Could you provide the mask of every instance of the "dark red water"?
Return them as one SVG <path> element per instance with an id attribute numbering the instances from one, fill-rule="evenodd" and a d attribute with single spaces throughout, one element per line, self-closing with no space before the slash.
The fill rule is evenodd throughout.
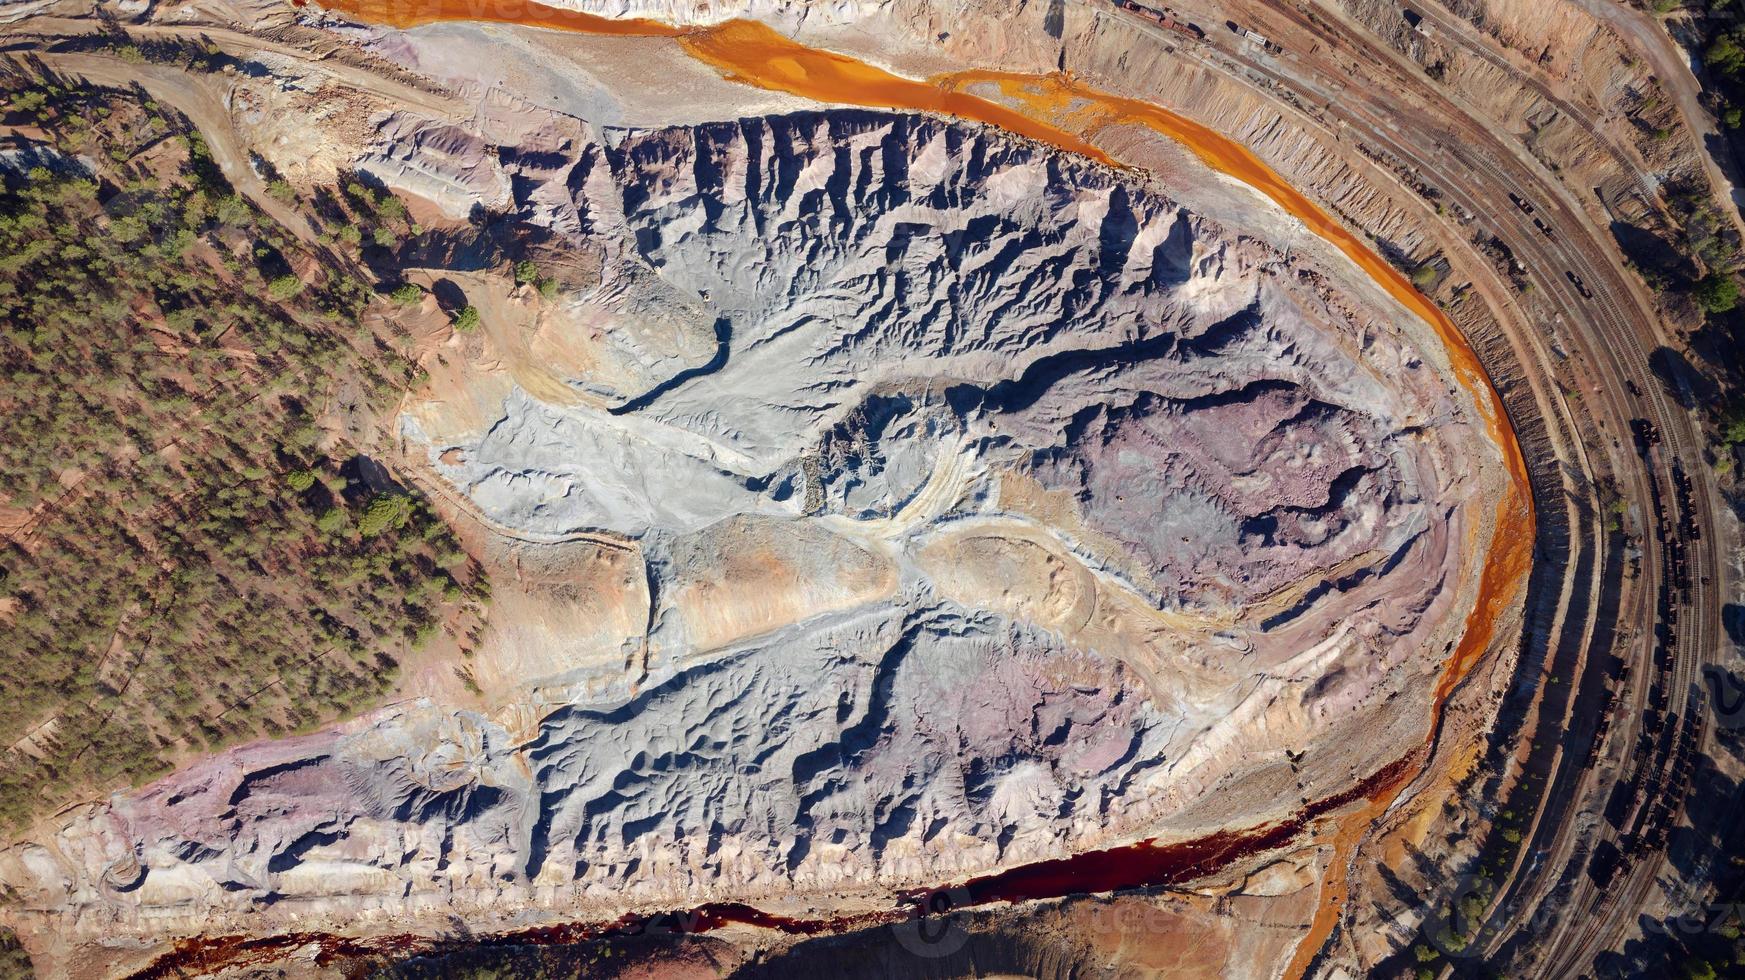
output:
<path id="1" fill-rule="evenodd" d="M 1281 847 L 1295 839 L 1314 819 L 1365 797 L 1375 798 L 1415 771 L 1416 750 L 1342 793 L 1311 804 L 1289 819 L 1246 830 L 1221 832 L 1190 841 L 1162 845 L 1150 841 L 1019 866 L 955 884 L 903 893 L 897 908 L 852 916 L 801 918 L 777 915 L 740 903 L 710 903 L 687 910 L 647 915 L 629 915 L 607 922 L 558 924 L 474 937 L 459 942 L 409 934 L 369 938 L 350 938 L 318 933 L 294 933 L 261 938 L 234 936 L 186 940 L 133 976 L 139 980 L 154 980 L 272 961 L 292 950 L 314 943 L 320 947 L 317 961 L 326 964 L 353 958 L 425 955 L 479 947 L 552 946 L 643 936 L 703 934 L 735 923 L 796 935 L 828 934 L 995 903 L 1008 903 L 1166 886 L 1201 879 L 1245 857 Z"/>
<path id="2" fill-rule="evenodd" d="M 1094 894 L 1183 883 L 1203 878 L 1243 857 L 1268 851 L 1289 843 L 1316 818 L 1365 797 L 1374 796 L 1413 771 L 1414 751 L 1340 794 L 1308 805 L 1288 820 L 1239 831 L 1222 831 L 1195 840 L 1159 845 L 1154 840 L 1025 865 L 971 879 L 947 891 L 968 906 L 1047 899 L 1076 894 Z M 939 888 L 905 893 L 906 901 L 917 902 L 939 893 Z"/>

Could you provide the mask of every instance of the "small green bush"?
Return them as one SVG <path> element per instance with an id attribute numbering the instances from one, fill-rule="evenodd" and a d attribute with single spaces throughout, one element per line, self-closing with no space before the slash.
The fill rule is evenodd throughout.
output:
<path id="1" fill-rule="evenodd" d="M 273 299 L 281 302 L 293 298 L 303 291 L 304 285 L 300 279 L 294 275 L 287 274 L 276 278 L 271 281 L 267 288 L 268 295 Z"/>
<path id="2" fill-rule="evenodd" d="M 478 327 L 481 319 L 479 311 L 473 305 L 467 305 L 458 311 L 453 318 L 452 323 L 455 330 L 462 332 L 470 332 Z"/>
<path id="3" fill-rule="evenodd" d="M 391 528 L 398 529 L 404 525 L 411 515 L 412 507 L 411 499 L 406 495 L 397 493 L 383 493 L 372 499 L 365 513 L 358 522 L 358 530 L 367 537 L 379 534 Z"/>
<path id="4" fill-rule="evenodd" d="M 343 507 L 333 507 L 323 512 L 317 519 L 316 524 L 320 531 L 329 534 L 336 534 L 345 528 L 349 522 L 348 515 Z"/>
<path id="5" fill-rule="evenodd" d="M 218 221 L 224 224 L 237 227 L 247 226 L 253 219 L 253 211 L 245 200 L 239 196 L 233 194 L 220 199 L 215 207 L 214 214 Z"/>
<path id="6" fill-rule="evenodd" d="M 1731 311 L 1737 306 L 1739 297 L 1739 288 L 1737 280 L 1731 274 L 1717 271 L 1710 274 L 1698 282 L 1692 291 L 1693 298 L 1704 311 L 1711 314 Z"/>
<path id="7" fill-rule="evenodd" d="M 12 930 L 0 929 L 0 980 L 27 980 L 35 975 L 32 963 Z"/>

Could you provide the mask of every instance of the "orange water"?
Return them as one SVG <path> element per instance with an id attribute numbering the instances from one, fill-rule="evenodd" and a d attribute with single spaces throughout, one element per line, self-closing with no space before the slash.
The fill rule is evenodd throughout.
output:
<path id="1" fill-rule="evenodd" d="M 587 34 L 638 37 L 671 38 L 681 35 L 682 29 L 661 22 L 643 19 L 613 19 L 555 7 L 530 0 L 334 0 L 316 4 L 326 9 L 349 15 L 365 22 L 405 28 L 434 23 L 458 21 L 502 23 L 540 27 Z M 310 0 L 291 0 L 294 6 L 304 7 Z"/>
<path id="2" fill-rule="evenodd" d="M 1089 141 L 1090 134 L 1107 125 L 1141 125 L 1179 142 L 1211 169 L 1240 180 L 1304 223 L 1309 230 L 1338 249 L 1395 299 L 1432 326 L 1447 349 L 1456 379 L 1472 395 L 1511 478 L 1497 505 L 1476 597 L 1461 640 L 1442 671 L 1432 698 L 1431 737 L 1435 735 L 1447 697 L 1492 644 L 1499 619 L 1518 600 L 1529 568 L 1535 521 L 1524 461 L 1500 400 L 1474 351 L 1452 321 L 1390 264 L 1240 144 L 1196 122 L 1152 104 L 1097 90 L 1066 77 L 973 70 L 916 81 L 844 55 L 805 47 L 758 22 L 740 20 L 684 29 L 650 20 L 609 19 L 522 0 L 327 0 L 323 6 L 371 22 L 399 27 L 458 20 L 509 23 L 590 34 L 671 39 L 690 55 L 735 82 L 828 103 L 929 112 L 989 124 L 1104 164 L 1119 165 Z M 1335 866 L 1343 864 L 1364 833 L 1422 769 L 1408 765 L 1367 795 L 1366 805 L 1334 832 Z M 1335 924 L 1346 886 L 1341 874 L 1329 874 L 1312 927 L 1298 947 L 1289 974 L 1301 976 Z M 991 87 L 1001 95 L 998 101 L 970 92 Z M 1468 543 L 1477 555 L 1479 528 Z"/>
<path id="3" fill-rule="evenodd" d="M 1111 124 L 1139 124 L 1181 143 L 1209 168 L 1242 181 L 1303 222 L 1316 235 L 1336 247 L 1400 303 L 1432 325 L 1447 350 L 1456 379 L 1472 395 L 1490 435 L 1502 451 L 1512 484 L 1497 507 L 1492 547 L 1481 576 L 1478 599 L 1464 635 L 1440 679 L 1434 697 L 1437 709 L 1491 643 L 1496 619 L 1514 602 L 1530 562 L 1534 517 L 1524 461 L 1501 402 L 1475 352 L 1459 329 L 1436 304 L 1413 287 L 1405 276 L 1266 165 L 1247 148 L 1197 122 L 1151 104 L 1102 92 L 1060 75 L 1038 76 L 980 70 L 937 77 L 931 84 L 955 92 L 974 86 L 991 85 L 1037 120 L 1071 120 L 1075 129 L 1090 131 Z"/>

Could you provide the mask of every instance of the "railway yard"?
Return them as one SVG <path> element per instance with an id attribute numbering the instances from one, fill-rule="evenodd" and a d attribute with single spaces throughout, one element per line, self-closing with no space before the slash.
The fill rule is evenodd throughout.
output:
<path id="1" fill-rule="evenodd" d="M 1701 422 L 1685 407 L 1691 397 L 1650 370 L 1649 354 L 1669 341 L 1639 282 L 1560 182 L 1477 127 L 1445 127 L 1461 110 L 1443 101 L 1444 112 L 1405 116 L 1388 111 L 1383 93 L 1418 89 L 1427 102 L 1437 97 L 1420 72 L 1400 67 L 1392 53 L 1368 49 L 1320 17 L 1292 9 L 1263 20 L 1276 33 L 1316 39 L 1310 47 L 1365 67 L 1367 78 L 1297 55 L 1274 56 L 1238 41 L 1220 53 L 1266 84 L 1290 88 L 1324 111 L 1344 138 L 1383 148 L 1506 241 L 1538 288 L 1517 300 L 1522 321 L 1510 344 L 1525 373 L 1550 389 L 1579 392 L 1580 398 L 1554 398 L 1549 411 L 1528 404 L 1525 390 L 1506 390 L 1516 422 L 1537 414 L 1553 437 L 1554 455 L 1529 458 L 1540 515 L 1540 542 L 1515 698 L 1538 697 L 1539 724 L 1516 735 L 1527 745 L 1516 757 L 1537 817 L 1479 932 L 1485 955 L 1509 964 L 1511 975 L 1578 976 L 1594 971 L 1595 956 L 1634 939 L 1651 901 L 1681 902 L 1665 853 L 1669 831 L 1680 823 L 1693 766 L 1713 732 L 1704 679 L 1705 668 L 1733 669 L 1739 653 L 1721 627 L 1721 606 L 1734 598 L 1733 517 L 1712 488 Z M 1604 526 L 1605 501 L 1594 491 L 1605 477 L 1615 480 L 1631 510 L 1634 546 Z M 1493 58 L 1475 32 L 1446 13 L 1425 13 L 1442 34 Z"/>
<path id="2" fill-rule="evenodd" d="M 1638 281 L 1615 262 L 1613 244 L 1598 237 L 1586 215 L 1540 170 L 1472 129 L 1408 133 L 1410 122 L 1359 93 L 1397 91 L 1417 80 L 1400 70 L 1361 86 L 1339 83 L 1329 72 L 1325 89 L 1308 88 L 1352 137 L 1387 148 L 1483 223 L 1494 223 L 1539 286 L 1522 311 L 1545 330 L 1530 323 L 1516 348 L 1525 370 L 1582 395 L 1545 414 L 1547 427 L 1562 431 L 1557 458 L 1530 460 L 1541 505 L 1540 560 L 1565 580 L 1537 574 L 1521 663 L 1541 670 L 1522 679 L 1541 696 L 1542 725 L 1531 734 L 1521 770 L 1543 776 L 1535 826 L 1481 933 L 1490 955 L 1508 955 L 1527 975 L 1574 976 L 1591 969 L 1595 955 L 1631 939 L 1644 907 L 1669 881 L 1664 855 L 1668 831 L 1680 821 L 1694 757 L 1703 751 L 1710 724 L 1704 701 L 1703 668 L 1733 665 L 1738 655 L 1719 625 L 1732 551 L 1723 544 L 1731 522 L 1706 479 L 1693 485 L 1688 473 L 1708 474 L 1701 425 L 1649 367 L 1649 352 L 1667 341 Z M 1622 537 L 1603 528 L 1603 501 L 1591 491 L 1604 473 L 1616 480 L 1630 504 L 1643 555 L 1628 559 Z M 1247 66 L 1276 84 L 1299 79 L 1248 48 Z M 1562 481 L 1571 470 L 1587 475 L 1589 495 Z M 1293 37 L 1314 32 L 1316 18 L 1295 16 Z M 1326 37 L 1327 49 L 1358 54 L 1349 38 Z M 1372 53 L 1357 63 L 1384 67 L 1391 59 Z M 1545 356 L 1559 343 L 1571 356 Z M 1470 30 L 1453 36 L 1477 45 Z M 1602 822 L 1581 819 L 1604 811 Z M 1512 406 L 1520 419 L 1532 409 Z"/>

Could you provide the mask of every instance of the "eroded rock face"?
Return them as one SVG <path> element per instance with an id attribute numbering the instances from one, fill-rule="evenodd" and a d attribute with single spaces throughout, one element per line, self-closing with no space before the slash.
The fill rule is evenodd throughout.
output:
<path id="1" fill-rule="evenodd" d="M 1416 501 L 1395 496 L 1404 481 L 1383 447 L 1391 434 L 1377 419 L 1315 399 L 1293 382 L 1263 381 L 1207 396 L 1173 399 L 1147 393 L 1075 416 L 1080 429 L 1068 443 L 1036 463 L 1035 475 L 1045 486 L 1083 494 L 1086 523 L 1120 542 L 1128 559 L 1151 575 L 1168 604 L 1215 594 L 1228 602 L 1248 603 L 1332 565 L 1376 548 L 1400 546 L 1418 528 Z"/>
<path id="2" fill-rule="evenodd" d="M 1422 733 L 1429 690 L 1463 607 L 1452 589 L 1473 469 L 1450 461 L 1495 453 L 1435 365 L 1383 316 L 1361 314 L 1316 275 L 1182 207 L 1164 189 L 993 133 L 915 117 L 839 111 L 649 132 L 608 132 L 522 170 L 505 158 L 517 209 L 605 254 L 606 287 L 545 303 L 527 291 L 479 299 L 488 316 L 524 309 L 541 344 L 565 354 L 555 385 L 502 371 L 513 338 L 488 322 L 475 376 L 408 404 L 402 430 L 424 464 L 499 531 L 556 547 L 637 556 L 572 566 L 570 587 L 647 631 L 527 653 L 540 635 L 503 626 L 479 654 L 490 707 L 463 711 L 429 701 L 395 707 L 329 734 L 240 749 L 73 817 L 52 837 L 0 854 L 0 874 L 24 895 L 19 918 L 90 941 L 208 932 L 437 928 L 454 914 L 481 930 L 534 915 L 589 916 L 726 899 L 887 900 L 892 890 L 1145 836 L 1185 836 L 1286 815 L 1393 760 Z M 540 677 L 491 671 L 491 663 L 544 664 Z M 709 357 L 694 341 L 704 323 L 717 339 Z"/>

